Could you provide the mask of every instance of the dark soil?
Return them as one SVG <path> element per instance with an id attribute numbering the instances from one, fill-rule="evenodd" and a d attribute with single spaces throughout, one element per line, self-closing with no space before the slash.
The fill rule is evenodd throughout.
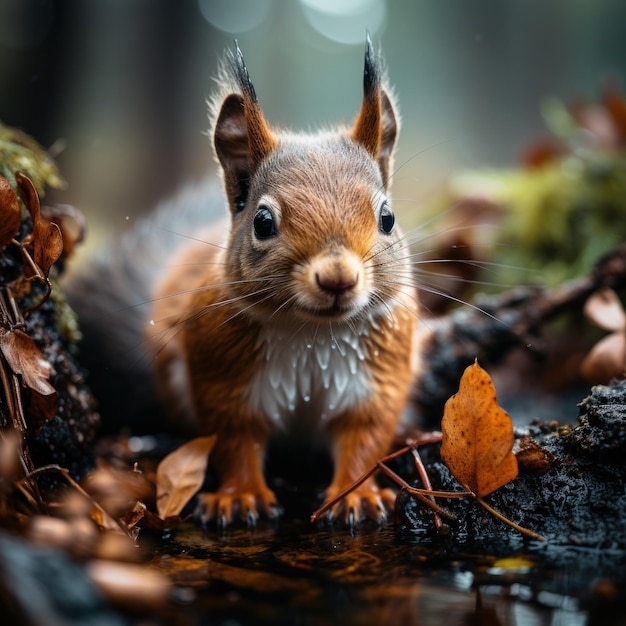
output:
<path id="1" fill-rule="evenodd" d="M 526 432 L 540 445 L 535 448 L 540 458 L 525 460 L 519 454 L 520 476 L 485 499 L 491 506 L 513 521 L 544 536 L 547 546 L 574 546 L 626 554 L 626 382 L 621 381 L 593 388 L 590 396 L 580 403 L 579 425 L 572 429 L 536 424 L 529 427 Z M 501 523 L 471 499 L 441 501 L 458 519 L 458 523 L 450 523 L 450 534 L 434 536 L 431 514 L 410 497 L 403 495 L 399 536 L 406 541 L 440 541 L 450 548 L 460 549 L 464 546 L 477 546 L 492 553 L 511 544 L 519 545 L 519 534 Z M 435 490 L 461 490 L 439 457 L 437 446 L 428 446 L 420 451 Z"/>

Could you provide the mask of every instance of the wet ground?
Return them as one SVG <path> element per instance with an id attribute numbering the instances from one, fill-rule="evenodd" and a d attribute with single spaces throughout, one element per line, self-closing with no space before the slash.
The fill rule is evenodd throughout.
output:
<path id="1" fill-rule="evenodd" d="M 458 517 L 447 535 L 435 533 L 431 513 L 405 495 L 400 499 L 396 519 L 382 529 L 367 526 L 352 534 L 344 527 L 315 526 L 308 520 L 320 493 L 293 488 L 284 478 L 274 485 L 286 512 L 277 525 L 262 524 L 256 529 L 202 530 L 187 522 L 158 547 L 151 565 L 168 574 L 180 589 L 194 589 L 193 599 L 179 605 L 171 618 L 171 624 L 214 625 L 261 624 L 321 626 L 358 624 L 520 626 L 626 626 L 626 523 L 624 468 L 626 383 L 616 383 L 608 387 L 597 387 L 579 406 L 579 422 L 576 428 L 534 426 L 530 430 L 553 460 L 540 473 L 525 473 L 487 498 L 500 512 L 545 536 L 546 541 L 528 540 L 486 513 L 474 501 L 442 499 L 441 503 Z M 436 446 L 420 446 L 420 452 L 435 489 L 454 490 L 458 487 L 440 461 Z M 411 476 L 399 458 L 398 472 Z M 293 468 L 300 464 L 292 460 L 287 466 Z"/>
<path id="2" fill-rule="evenodd" d="M 292 625 L 361 624 L 444 625 L 573 626 L 603 622 L 603 626 L 626 623 L 624 595 L 626 576 L 626 559 L 624 553 L 535 544 L 521 541 L 504 555 L 490 556 L 469 552 L 452 554 L 431 541 L 423 544 L 400 542 L 393 526 L 383 529 L 367 529 L 352 536 L 347 530 L 314 527 L 306 520 L 282 521 L 277 528 L 237 529 L 224 533 L 200 530 L 191 525 L 182 526 L 151 564 L 167 573 L 180 586 L 195 589 L 195 600 L 180 606 L 174 622 L 200 624 L 265 624 Z"/>

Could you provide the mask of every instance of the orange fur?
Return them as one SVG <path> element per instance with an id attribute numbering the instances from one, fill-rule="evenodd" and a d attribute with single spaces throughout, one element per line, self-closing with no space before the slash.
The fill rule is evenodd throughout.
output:
<path id="1" fill-rule="evenodd" d="M 335 472 L 325 498 L 332 499 L 389 450 L 415 371 L 416 292 L 410 285 L 410 270 L 399 230 L 382 230 L 382 214 L 390 208 L 385 196 L 398 125 L 390 97 L 379 82 L 369 86 L 353 129 L 310 136 L 271 131 L 265 122 L 239 52 L 231 78 L 240 82 L 241 93 L 227 93 L 215 117 L 214 140 L 231 212 L 231 224 L 226 249 L 213 246 L 214 234 L 190 244 L 173 263 L 158 287 L 147 332 L 155 354 L 155 370 L 161 391 L 171 410 L 192 418 L 203 433 L 219 435 L 210 462 L 220 483 L 217 493 L 200 495 L 198 514 L 203 521 L 214 519 L 226 525 L 239 516 L 253 523 L 259 515 L 277 516 L 277 500 L 263 478 L 263 458 L 268 439 L 276 426 L 289 430 L 290 420 L 313 419 L 313 433 L 323 428 L 329 435 Z M 382 521 L 393 496 L 370 479 L 331 512 L 357 522 L 369 516 Z M 295 371 L 299 363 L 312 371 Z"/>

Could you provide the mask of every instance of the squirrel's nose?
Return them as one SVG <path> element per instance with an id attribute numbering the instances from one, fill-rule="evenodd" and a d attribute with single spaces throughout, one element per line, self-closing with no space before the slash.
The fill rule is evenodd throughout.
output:
<path id="1" fill-rule="evenodd" d="M 323 291 L 333 296 L 342 295 L 354 289 L 358 282 L 358 274 L 353 274 L 348 276 L 341 273 L 335 274 L 324 274 L 316 273 L 315 277 L 318 287 Z"/>

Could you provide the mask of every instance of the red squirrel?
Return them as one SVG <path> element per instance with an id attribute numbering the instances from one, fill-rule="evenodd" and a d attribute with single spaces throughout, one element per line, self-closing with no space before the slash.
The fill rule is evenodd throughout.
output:
<path id="1" fill-rule="evenodd" d="M 263 471 L 266 448 L 272 433 L 297 431 L 310 438 L 327 437 L 335 472 L 325 494 L 326 503 L 337 496 L 389 451 L 419 364 L 416 340 L 418 305 L 407 247 L 395 219 L 389 195 L 393 155 L 400 123 L 386 82 L 380 55 L 367 37 L 362 102 L 353 126 L 310 134 L 289 132 L 269 127 L 263 115 L 240 50 L 225 55 L 218 76 L 219 91 L 212 103 L 212 139 L 221 170 L 230 219 L 229 233 L 214 227 L 196 234 L 168 264 L 151 296 L 152 306 L 146 327 L 157 385 L 170 412 L 192 418 L 201 433 L 218 436 L 208 461 L 220 484 L 214 493 L 200 493 L 195 516 L 203 523 L 214 521 L 224 526 L 241 518 L 253 526 L 261 515 L 274 519 L 280 511 L 276 496 L 266 483 Z M 330 519 L 341 517 L 352 526 L 369 517 L 382 523 L 394 502 L 394 491 L 380 488 L 371 477 L 329 511 Z"/>

